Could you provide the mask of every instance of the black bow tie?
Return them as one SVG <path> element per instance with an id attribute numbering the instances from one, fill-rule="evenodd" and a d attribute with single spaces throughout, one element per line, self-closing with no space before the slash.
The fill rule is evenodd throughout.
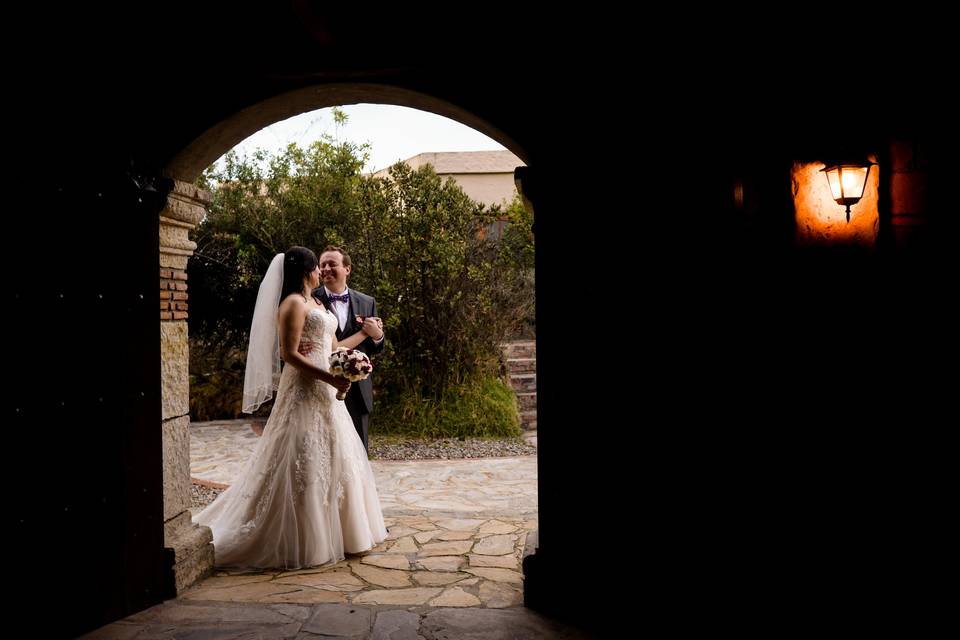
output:
<path id="1" fill-rule="evenodd" d="M 331 303 L 335 301 L 348 302 L 350 297 L 348 292 L 344 294 L 340 295 L 328 294 L 328 298 Z"/>

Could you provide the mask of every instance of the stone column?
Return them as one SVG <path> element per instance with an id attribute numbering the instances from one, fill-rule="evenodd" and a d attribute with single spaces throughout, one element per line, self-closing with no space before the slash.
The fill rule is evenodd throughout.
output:
<path id="1" fill-rule="evenodd" d="M 189 373 L 187 263 L 197 244 L 189 239 L 189 231 L 202 221 L 211 198 L 209 193 L 187 183 L 177 181 L 168 197 L 166 207 L 160 213 L 159 239 L 160 243 L 160 290 L 162 410 L 164 517 L 164 544 L 172 556 L 175 587 L 178 594 L 212 572 L 214 556 L 210 529 L 192 524 L 190 511 L 191 499 L 189 416 Z"/>

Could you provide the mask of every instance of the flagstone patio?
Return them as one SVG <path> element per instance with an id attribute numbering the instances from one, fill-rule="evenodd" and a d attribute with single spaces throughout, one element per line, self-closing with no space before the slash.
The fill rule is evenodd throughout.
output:
<path id="1" fill-rule="evenodd" d="M 183 600 L 273 603 L 339 603 L 343 604 L 505 608 L 522 605 L 522 580 L 521 563 L 529 535 L 537 529 L 537 472 L 535 455 L 513 458 L 455 460 L 371 461 L 389 533 L 388 540 L 363 555 L 350 556 L 336 565 L 293 571 L 219 572 L 179 596 Z M 248 422 L 205 423 L 191 428 L 191 474 L 199 481 L 219 486 L 229 485 L 255 447 L 259 437 Z"/>

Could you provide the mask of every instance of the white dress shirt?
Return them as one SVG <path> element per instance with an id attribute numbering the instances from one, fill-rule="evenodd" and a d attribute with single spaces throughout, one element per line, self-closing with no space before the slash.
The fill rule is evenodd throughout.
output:
<path id="1" fill-rule="evenodd" d="M 342 331 L 348 322 L 349 307 L 349 301 L 346 302 L 338 300 L 330 300 L 331 309 L 337 317 L 340 330 Z M 349 288 L 345 288 L 341 294 L 336 294 L 332 292 L 324 286 L 325 293 L 327 294 L 328 298 L 333 295 L 344 295 L 349 293 Z"/>

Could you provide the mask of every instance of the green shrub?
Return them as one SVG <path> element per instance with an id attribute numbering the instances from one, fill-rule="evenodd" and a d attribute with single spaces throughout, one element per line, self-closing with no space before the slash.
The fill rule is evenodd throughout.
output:
<path id="1" fill-rule="evenodd" d="M 384 399 L 378 397 L 371 423 L 371 429 L 378 434 L 393 434 L 412 435 L 429 438 L 436 437 L 515 437 L 521 434 L 515 395 L 508 385 L 497 377 L 484 377 L 477 380 L 450 386 L 444 396 L 440 399 L 420 394 L 411 389 L 400 395 Z"/>

